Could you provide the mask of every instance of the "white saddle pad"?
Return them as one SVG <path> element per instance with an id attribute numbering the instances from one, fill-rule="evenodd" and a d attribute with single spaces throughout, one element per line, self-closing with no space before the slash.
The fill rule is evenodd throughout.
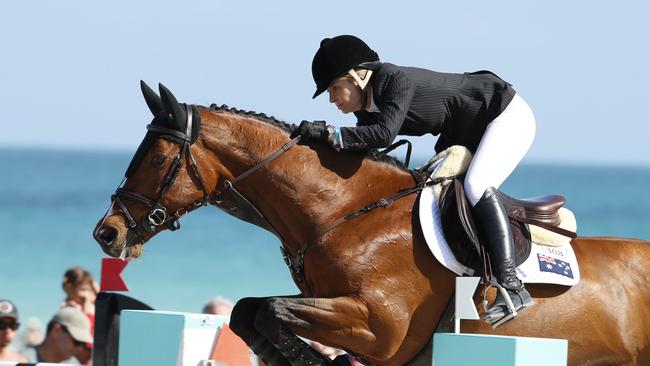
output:
<path id="1" fill-rule="evenodd" d="M 571 246 L 553 247 L 533 243 L 529 258 L 517 268 L 517 274 L 524 283 L 545 283 L 572 286 L 578 283 L 580 278 L 579 268 L 575 254 Z M 473 270 L 457 261 L 444 237 L 442 229 L 437 199 L 433 192 L 433 187 L 428 187 L 421 192 L 419 200 L 419 219 L 427 244 L 434 255 L 444 266 L 459 275 L 474 275 Z"/>

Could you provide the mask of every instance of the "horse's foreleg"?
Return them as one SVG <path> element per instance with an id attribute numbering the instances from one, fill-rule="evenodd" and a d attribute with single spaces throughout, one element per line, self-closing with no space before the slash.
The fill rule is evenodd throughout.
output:
<path id="1" fill-rule="evenodd" d="M 267 366 L 284 366 L 291 365 L 289 362 L 267 338 L 255 329 L 255 320 L 262 303 L 268 298 L 245 298 L 238 301 L 232 312 L 230 322 L 230 327 Z"/>
<path id="2" fill-rule="evenodd" d="M 321 366 L 328 366 L 332 364 L 330 360 L 311 347 L 301 339 L 297 337 L 291 328 L 296 327 L 311 327 L 311 324 L 297 317 L 292 314 L 292 308 L 295 302 L 299 302 L 305 299 L 273 297 L 264 299 L 259 305 L 254 324 L 256 331 L 263 335 L 292 366 Z"/>
<path id="3" fill-rule="evenodd" d="M 397 321 L 397 317 L 387 317 L 388 321 L 378 313 L 370 311 L 364 302 L 350 296 L 334 298 L 271 298 L 264 301 L 256 320 L 256 328 L 270 339 L 275 334 L 282 333 L 282 329 L 288 329 L 294 334 L 335 347 L 344 348 L 372 359 L 381 360 L 386 360 L 392 357 L 399 347 L 407 329 L 408 323 Z"/>
<path id="4" fill-rule="evenodd" d="M 275 297 L 269 298 L 245 298 L 238 301 L 232 312 L 230 326 L 235 333 L 244 341 L 267 366 L 294 366 L 321 365 L 328 366 L 332 364 L 330 360 L 312 348 L 290 331 L 281 319 L 287 320 L 287 316 L 282 316 L 282 308 L 279 304 L 291 298 Z"/>

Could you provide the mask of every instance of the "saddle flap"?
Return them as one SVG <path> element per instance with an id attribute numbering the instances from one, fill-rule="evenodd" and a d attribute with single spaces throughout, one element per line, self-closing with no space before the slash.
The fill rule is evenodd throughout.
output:
<path id="1" fill-rule="evenodd" d="M 453 181 L 443 187 L 439 201 L 439 208 L 441 221 L 443 232 L 451 250 L 460 262 L 472 268 L 477 269 L 479 261 L 480 246 L 476 229 L 469 209 L 469 205 L 466 199 L 462 182 L 455 178 Z"/>
<path id="2" fill-rule="evenodd" d="M 439 208 L 443 232 L 450 248 L 460 263 L 475 269 L 479 270 L 480 242 L 478 232 L 474 223 L 470 205 L 465 196 L 462 180 L 457 179 L 443 187 L 439 202 Z M 511 227 L 514 241 L 516 266 L 523 263 L 531 253 L 531 235 L 527 225 L 510 217 Z"/>
<path id="3" fill-rule="evenodd" d="M 471 242 L 479 253 L 480 249 L 480 246 L 476 228 L 473 220 L 468 202 L 465 195 L 463 183 L 458 179 L 454 179 L 453 183 L 459 220 Z"/>

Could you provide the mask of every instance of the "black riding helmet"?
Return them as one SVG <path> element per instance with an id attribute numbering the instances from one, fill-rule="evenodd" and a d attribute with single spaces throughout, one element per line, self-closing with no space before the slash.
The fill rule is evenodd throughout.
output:
<path id="1" fill-rule="evenodd" d="M 326 38 L 321 41 L 320 46 L 313 59 L 312 64 L 312 73 L 317 89 L 313 96 L 315 98 L 326 90 L 333 81 L 355 67 L 363 63 L 368 62 L 378 61 L 379 57 L 377 53 L 371 49 L 363 40 L 351 35 L 341 35 L 333 38 Z"/>

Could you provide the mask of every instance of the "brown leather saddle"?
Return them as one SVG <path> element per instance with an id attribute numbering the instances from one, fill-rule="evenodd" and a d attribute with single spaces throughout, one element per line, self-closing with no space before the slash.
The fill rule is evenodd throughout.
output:
<path id="1" fill-rule="evenodd" d="M 463 182 L 459 179 L 455 179 L 443 188 L 439 201 L 439 206 L 442 226 L 445 237 L 453 253 L 462 264 L 486 275 L 490 263 L 481 244 L 480 235 L 476 228 L 471 212 L 471 207 L 464 193 Z M 565 197 L 558 195 L 550 195 L 524 199 L 517 199 L 509 196 L 499 190 L 500 199 L 507 211 L 511 224 L 515 247 L 515 260 L 517 266 L 524 262 L 531 253 L 531 235 L 528 225 L 535 225 L 560 234 L 574 238 L 576 234 L 570 231 L 558 227 L 561 221 L 558 211 L 565 203 Z"/>

